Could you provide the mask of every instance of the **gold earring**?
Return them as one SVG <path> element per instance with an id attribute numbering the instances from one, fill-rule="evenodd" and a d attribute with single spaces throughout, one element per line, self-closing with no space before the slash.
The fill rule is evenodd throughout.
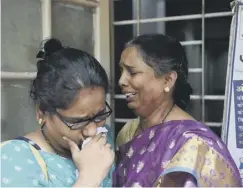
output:
<path id="1" fill-rule="evenodd" d="M 165 86 L 164 91 L 168 93 L 170 90 L 170 88 L 169 87 L 166 87 Z"/>
<path id="2" fill-rule="evenodd" d="M 39 124 L 42 125 L 43 119 L 41 117 L 38 121 Z"/>

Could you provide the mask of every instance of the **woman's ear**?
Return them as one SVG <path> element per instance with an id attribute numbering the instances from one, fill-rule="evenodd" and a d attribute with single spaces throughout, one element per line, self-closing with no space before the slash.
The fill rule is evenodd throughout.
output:
<path id="1" fill-rule="evenodd" d="M 39 105 L 36 105 L 36 119 L 38 120 L 43 118 L 43 114 L 41 110 L 39 109 Z"/>
<path id="2" fill-rule="evenodd" d="M 177 79 L 177 75 L 178 76 L 176 71 L 172 71 L 168 73 L 167 74 L 165 77 L 165 87 L 167 87 L 171 90 L 175 85 Z"/>

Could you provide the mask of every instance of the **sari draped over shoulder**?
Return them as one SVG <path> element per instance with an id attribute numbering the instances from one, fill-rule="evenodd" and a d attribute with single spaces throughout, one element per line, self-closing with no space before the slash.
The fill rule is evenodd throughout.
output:
<path id="1" fill-rule="evenodd" d="M 160 125 L 157 125 L 147 129 L 142 133 L 134 137 L 133 136 L 139 123 L 138 119 L 130 122 L 122 129 L 117 138 L 117 146 L 118 150 L 117 166 L 113 174 L 113 186 L 120 187 L 120 186 L 131 187 L 160 187 L 165 186 L 196 187 L 241 187 L 241 179 L 237 168 L 224 143 L 205 125 L 199 122 L 192 120 L 177 120 L 166 122 Z"/>

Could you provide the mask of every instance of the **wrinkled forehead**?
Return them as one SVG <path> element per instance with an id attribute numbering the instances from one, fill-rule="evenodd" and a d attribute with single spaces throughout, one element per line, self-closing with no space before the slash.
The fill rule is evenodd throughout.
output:
<path id="1" fill-rule="evenodd" d="M 67 110 L 62 110 L 62 114 L 71 117 L 82 117 L 91 116 L 104 109 L 105 107 L 105 92 L 104 88 L 100 87 L 91 87 L 93 88 L 89 88 L 81 89 L 80 91 L 77 95 L 74 101 Z"/>
<path id="2" fill-rule="evenodd" d="M 128 65 L 138 66 L 147 65 L 144 62 L 142 57 L 140 53 L 139 54 L 139 50 L 134 46 L 130 46 L 132 47 L 128 47 L 124 49 L 121 55 L 120 62 L 120 64 L 124 63 Z"/>
<path id="3" fill-rule="evenodd" d="M 119 64 L 120 67 L 128 67 L 133 68 L 137 70 L 139 70 L 143 72 L 148 72 L 152 74 L 155 74 L 154 69 L 147 64 L 145 62 L 143 58 L 140 53 L 138 48 L 134 46 L 130 47 L 128 47 L 122 52 L 121 57 Z"/>
<path id="4" fill-rule="evenodd" d="M 130 58 L 137 58 L 138 54 L 139 56 L 137 48 L 134 46 L 130 46 L 132 47 L 128 47 L 123 50 L 121 56 L 121 60 L 127 59 Z"/>
<path id="5" fill-rule="evenodd" d="M 142 59 L 141 55 L 139 51 L 138 47 L 135 46 L 131 46 L 126 48 L 122 51 L 121 58 L 122 59 Z"/>

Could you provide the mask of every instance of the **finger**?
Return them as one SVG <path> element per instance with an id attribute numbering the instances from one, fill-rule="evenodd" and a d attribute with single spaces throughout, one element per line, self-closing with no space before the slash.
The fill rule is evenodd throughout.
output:
<path id="1" fill-rule="evenodd" d="M 108 143 L 106 144 L 105 145 L 106 148 L 111 148 L 111 144 Z"/>
<path id="2" fill-rule="evenodd" d="M 102 136 L 97 142 L 98 143 L 101 145 L 105 145 L 107 142 L 107 137 L 106 136 Z"/>
<path id="3" fill-rule="evenodd" d="M 75 152 L 79 152 L 80 150 L 78 146 L 75 142 L 71 140 L 66 137 L 63 137 L 63 139 L 67 142 L 71 152 L 74 153 Z"/>
<path id="4" fill-rule="evenodd" d="M 100 133 L 96 135 L 91 139 L 92 141 L 93 142 L 97 142 L 101 137 L 102 139 L 102 133 Z"/>

